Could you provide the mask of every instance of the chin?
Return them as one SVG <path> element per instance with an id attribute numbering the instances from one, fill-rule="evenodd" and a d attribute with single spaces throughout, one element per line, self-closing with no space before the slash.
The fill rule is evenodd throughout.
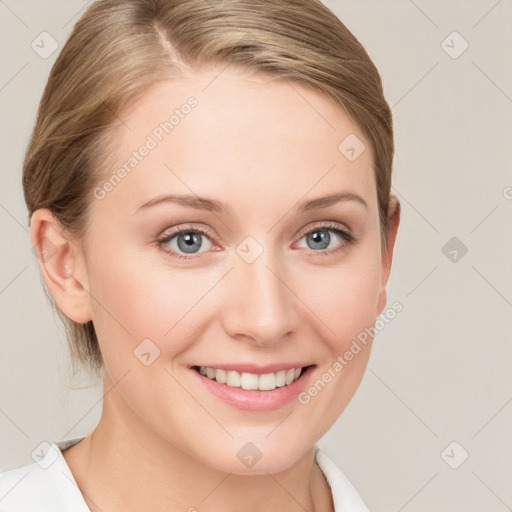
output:
<path id="1" fill-rule="evenodd" d="M 209 466 L 223 472 L 241 475 L 262 475 L 279 473 L 285 471 L 298 462 L 313 445 L 293 445 L 277 439 L 275 443 L 264 439 L 260 441 L 255 440 L 254 442 L 243 440 L 231 441 L 217 454 L 218 446 L 216 448 L 216 453 L 209 453 L 206 461 L 204 455 L 200 458 Z"/>

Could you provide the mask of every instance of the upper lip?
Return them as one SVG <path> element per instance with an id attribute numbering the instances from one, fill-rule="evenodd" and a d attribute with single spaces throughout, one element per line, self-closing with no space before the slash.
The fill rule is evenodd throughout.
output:
<path id="1" fill-rule="evenodd" d="M 222 363 L 194 365 L 191 368 L 202 366 L 217 369 L 221 369 L 231 371 L 236 371 L 240 373 L 244 372 L 249 373 L 260 374 L 275 373 L 279 371 L 302 368 L 313 365 L 312 363 L 302 362 L 293 362 L 289 363 L 278 363 L 261 366 L 251 363 Z"/>

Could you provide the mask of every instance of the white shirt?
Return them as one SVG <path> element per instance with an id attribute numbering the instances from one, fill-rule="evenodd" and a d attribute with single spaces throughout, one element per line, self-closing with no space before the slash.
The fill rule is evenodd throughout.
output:
<path id="1" fill-rule="evenodd" d="M 66 461 L 62 455 L 62 451 L 81 441 L 84 437 L 80 437 L 57 442 L 47 443 L 47 452 L 42 447 L 39 461 L 6 471 L 0 473 L 0 512 L 90 512 Z M 315 449 L 315 458 L 331 489 L 335 512 L 369 512 L 367 507 L 358 493 L 347 478 L 328 456 L 316 444 Z"/>

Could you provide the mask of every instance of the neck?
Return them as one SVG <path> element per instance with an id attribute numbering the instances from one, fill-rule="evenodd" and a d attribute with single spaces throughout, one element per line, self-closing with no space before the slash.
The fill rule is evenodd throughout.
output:
<path id="1" fill-rule="evenodd" d="M 275 474 L 245 475 L 224 472 L 205 464 L 176 445 L 160 437 L 141 420 L 113 389 L 104 398 L 102 416 L 96 428 L 79 443 L 63 453 L 91 512 L 140 510 L 193 512 L 207 509 L 212 512 L 284 510 L 291 512 L 308 512 L 333 510 L 331 491 L 322 472 L 314 460 L 314 448 L 309 449 L 295 464 L 284 471 Z"/>

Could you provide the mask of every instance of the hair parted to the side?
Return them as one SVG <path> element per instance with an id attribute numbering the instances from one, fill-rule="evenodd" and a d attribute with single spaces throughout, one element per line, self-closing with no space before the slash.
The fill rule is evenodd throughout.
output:
<path id="1" fill-rule="evenodd" d="M 379 73 L 364 48 L 339 19 L 318 0 L 267 0 L 259 2 L 252 0 L 100 0 L 91 4 L 76 24 L 52 67 L 40 104 L 36 121 L 23 164 L 23 187 L 30 220 L 34 211 L 40 208 L 50 208 L 69 237 L 80 240 L 87 229 L 89 207 L 93 199 L 92 192 L 106 172 L 108 157 L 115 152 L 115 142 L 108 137 L 110 128 L 119 122 L 119 113 L 155 82 L 187 76 L 190 72 L 208 67 L 234 65 L 313 88 L 335 101 L 361 129 L 371 145 L 379 208 L 382 248 L 387 251 L 386 238 L 394 146 L 391 109 L 385 99 Z M 46 294 L 65 325 L 68 342 L 74 362 L 99 376 L 103 363 L 92 321 L 81 325 L 72 321 L 61 312 L 43 281 Z"/>

